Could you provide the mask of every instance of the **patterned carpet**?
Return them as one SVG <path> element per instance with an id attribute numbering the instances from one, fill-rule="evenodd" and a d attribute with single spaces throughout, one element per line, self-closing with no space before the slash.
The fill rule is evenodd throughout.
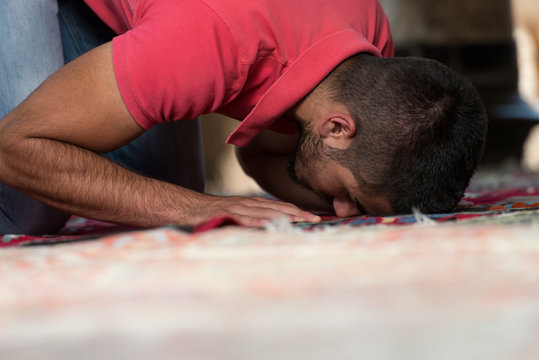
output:
<path id="1" fill-rule="evenodd" d="M 192 232 L 172 227 L 146 230 L 132 230 L 75 218 L 61 235 L 20 240 L 22 236 L 4 236 L 2 243 L 9 246 L 0 252 L 0 359 L 305 359 L 538 359 L 539 351 L 539 176 L 505 168 L 482 171 L 474 180 L 465 200 L 454 214 L 400 216 L 383 218 L 329 219 L 322 225 L 275 222 L 263 230 L 230 226 Z M 28 245 L 53 241 L 56 245 Z"/>

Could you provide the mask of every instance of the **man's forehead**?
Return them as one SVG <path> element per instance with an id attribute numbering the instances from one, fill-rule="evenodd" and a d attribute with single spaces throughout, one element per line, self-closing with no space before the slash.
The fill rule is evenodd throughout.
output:
<path id="1" fill-rule="evenodd" d="M 352 179 L 348 178 L 348 190 L 350 198 L 354 201 L 358 210 L 365 214 L 380 215 L 386 215 L 393 214 L 394 212 L 390 203 L 386 196 L 378 193 L 374 194 L 365 187 L 361 186 L 352 175 Z"/>
<path id="2" fill-rule="evenodd" d="M 324 189 L 316 189 L 310 186 L 311 190 L 317 194 L 326 202 L 331 204 L 333 199 L 337 194 L 352 201 L 360 213 L 372 215 L 386 215 L 394 213 L 388 199 L 382 194 L 374 194 L 365 187 L 360 185 L 355 178 L 350 170 L 339 165 L 334 171 L 330 172 L 330 176 L 334 179 L 325 179 L 329 182 L 325 184 Z"/>
<path id="3" fill-rule="evenodd" d="M 365 213 L 373 215 L 388 215 L 395 214 L 388 199 L 382 195 L 370 196 L 367 200 L 360 201 Z"/>

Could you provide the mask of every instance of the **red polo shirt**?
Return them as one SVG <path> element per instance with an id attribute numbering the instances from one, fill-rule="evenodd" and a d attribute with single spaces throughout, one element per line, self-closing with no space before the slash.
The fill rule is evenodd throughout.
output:
<path id="1" fill-rule="evenodd" d="M 388 21 L 378 0 L 125 0 L 84 0 L 120 36 L 113 39 L 113 57 L 116 79 L 123 99 L 132 116 L 146 130 L 158 122 L 195 118 L 204 113 L 218 112 L 243 121 L 226 141 L 241 146 L 246 144 L 259 132 L 267 128 L 287 132 L 294 131 L 294 125 L 278 119 L 291 107 L 305 96 L 338 64 L 353 54 L 366 52 L 379 56 L 393 56 L 393 46 Z"/>

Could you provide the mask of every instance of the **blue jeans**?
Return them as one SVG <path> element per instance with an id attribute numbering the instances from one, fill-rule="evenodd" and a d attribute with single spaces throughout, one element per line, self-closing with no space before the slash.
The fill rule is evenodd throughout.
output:
<path id="1" fill-rule="evenodd" d="M 0 0 L 0 99 L 0 119 L 26 98 L 41 82 L 66 63 L 99 45 L 110 40 L 114 35 L 81 0 Z M 103 155 L 123 166 L 143 175 L 169 182 L 198 191 L 203 191 L 204 177 L 199 120 L 160 124 L 147 131 L 134 141 L 115 151 Z M 38 234 L 53 233 L 62 228 L 70 215 L 45 205 L 5 185 L 0 183 L 0 234 Z"/>

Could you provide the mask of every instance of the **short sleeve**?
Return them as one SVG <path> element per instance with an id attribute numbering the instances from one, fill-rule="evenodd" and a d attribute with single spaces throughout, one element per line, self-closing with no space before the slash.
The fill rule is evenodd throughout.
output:
<path id="1" fill-rule="evenodd" d="M 136 10 L 133 28 L 125 33 L 113 39 L 113 57 L 115 74 L 121 95 L 129 111 L 140 126 L 147 129 L 160 122 L 195 118 L 202 114 L 212 112 L 232 99 L 236 95 L 241 79 L 241 64 L 239 50 L 225 23 L 205 4 L 197 0 L 185 0 L 180 2 L 173 0 L 146 2 L 147 6 Z"/>

